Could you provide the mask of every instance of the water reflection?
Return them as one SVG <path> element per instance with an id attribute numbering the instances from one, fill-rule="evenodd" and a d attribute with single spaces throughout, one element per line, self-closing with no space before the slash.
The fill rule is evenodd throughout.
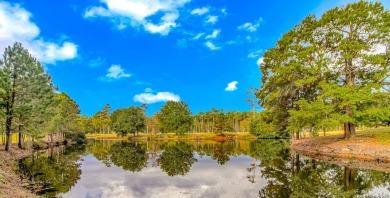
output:
<path id="1" fill-rule="evenodd" d="M 193 149 L 190 145 L 183 142 L 176 142 L 175 145 L 170 145 L 164 149 L 159 159 L 159 163 L 162 170 L 168 174 L 169 176 L 184 175 L 189 172 L 190 169 L 192 165 L 196 160 L 194 157 Z"/>
<path id="2" fill-rule="evenodd" d="M 69 191 L 71 187 L 75 185 L 81 174 L 79 159 L 81 154 L 85 151 L 85 147 L 55 147 L 41 152 L 37 152 L 26 158 L 19 161 L 19 167 L 21 174 L 21 179 L 26 180 L 31 184 L 26 187 L 40 195 L 44 195 L 49 197 L 53 197 L 59 193 L 64 193 Z"/>
<path id="3" fill-rule="evenodd" d="M 49 196 L 60 195 L 66 197 L 210 197 L 360 197 L 390 197 L 390 173 L 375 171 L 353 169 L 323 162 L 305 157 L 291 151 L 288 146 L 288 142 L 277 140 L 212 142 L 180 142 L 168 141 L 142 142 L 100 141 L 90 140 L 85 150 L 66 148 L 61 151 L 48 151 L 44 153 L 38 153 L 21 161 L 20 166 L 23 177 L 41 185 L 35 189 L 40 195 Z"/>

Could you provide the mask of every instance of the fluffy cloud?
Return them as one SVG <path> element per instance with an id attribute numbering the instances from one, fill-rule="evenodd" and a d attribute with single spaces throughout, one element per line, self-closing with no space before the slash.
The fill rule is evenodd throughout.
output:
<path id="1" fill-rule="evenodd" d="M 227 88 L 226 86 L 225 91 L 233 91 L 237 90 L 237 86 L 235 86 L 239 83 L 237 81 L 233 81 L 233 82 L 228 83 Z"/>
<path id="2" fill-rule="evenodd" d="M 186 4 L 189 0 L 119 0 L 101 0 L 102 5 L 88 8 L 85 12 L 84 15 L 85 18 L 90 18 L 99 17 L 110 18 L 110 21 L 114 21 L 117 28 L 121 30 L 127 28 L 128 26 L 137 27 L 141 26 L 147 31 L 151 33 L 156 34 L 166 35 L 174 28 L 179 25 L 175 22 L 179 17 L 179 13 L 178 9 Z M 158 14 L 163 14 L 158 23 L 151 22 L 149 18 Z"/>
<path id="3" fill-rule="evenodd" d="M 206 47 L 207 47 L 211 50 L 217 50 L 221 48 L 217 46 L 216 45 L 209 41 L 208 41 L 205 43 Z"/>
<path id="4" fill-rule="evenodd" d="M 218 37 L 220 33 L 220 30 L 214 30 L 212 33 L 212 34 L 206 36 L 206 39 L 214 39 Z"/>
<path id="5" fill-rule="evenodd" d="M 135 95 L 133 99 L 136 102 L 144 103 L 146 104 L 150 104 L 159 102 L 176 101 L 180 101 L 180 96 L 176 94 L 169 92 L 158 92 L 157 94 L 149 93 L 143 93 Z"/>
<path id="6" fill-rule="evenodd" d="M 205 7 L 201 8 L 199 8 L 192 10 L 191 14 L 194 15 L 201 15 L 205 14 L 209 12 L 209 8 Z"/>
<path id="7" fill-rule="evenodd" d="M 248 54 L 248 58 L 256 58 L 260 56 L 260 54 L 264 51 L 262 50 L 256 50 L 258 51 L 254 51 Z"/>
<path id="8" fill-rule="evenodd" d="M 208 23 L 215 24 L 218 20 L 218 16 L 214 16 L 210 15 L 207 17 L 206 23 Z"/>
<path id="9" fill-rule="evenodd" d="M 257 60 L 257 65 L 259 65 L 259 66 L 264 63 L 264 59 L 265 58 L 261 57 Z"/>
<path id="10" fill-rule="evenodd" d="M 257 31 L 257 30 L 263 21 L 262 17 L 261 19 L 260 17 L 259 19 L 254 22 L 255 23 L 248 22 L 244 24 L 237 27 L 240 30 L 244 30 L 249 32 L 253 32 Z"/>
<path id="11" fill-rule="evenodd" d="M 107 78 L 117 79 L 122 78 L 126 78 L 131 77 L 131 74 L 126 74 L 123 69 L 122 69 L 120 65 L 113 65 L 108 69 L 108 73 L 106 75 Z"/>
<path id="12" fill-rule="evenodd" d="M 71 59 L 77 57 L 77 50 L 78 46 L 76 44 L 67 41 L 59 43 L 49 42 L 44 40 L 40 34 L 40 29 L 35 23 L 31 21 L 32 14 L 18 4 L 12 4 L 5 2 L 0 2 L 0 53 L 3 53 L 5 48 L 15 42 L 21 42 L 26 49 L 28 49 L 30 53 L 40 61 L 44 63 L 54 64 L 58 61 L 63 61 Z"/>

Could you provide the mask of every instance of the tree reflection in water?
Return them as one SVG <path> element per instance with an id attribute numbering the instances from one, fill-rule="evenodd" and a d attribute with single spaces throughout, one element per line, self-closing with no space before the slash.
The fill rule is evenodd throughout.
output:
<path id="1" fill-rule="evenodd" d="M 287 141 L 279 140 L 235 141 L 218 142 L 208 141 L 199 142 L 153 141 L 138 142 L 114 141 L 104 141 L 90 140 L 86 148 L 65 147 L 61 147 L 38 153 L 20 161 L 19 166 L 23 178 L 35 184 L 29 187 L 42 196 L 53 197 L 69 191 L 72 186 L 79 180 L 81 172 L 80 167 L 80 155 L 92 154 L 107 167 L 114 165 L 128 171 L 135 172 L 141 172 L 149 168 L 158 167 L 170 177 L 182 176 L 186 177 L 196 163 L 213 162 L 214 164 L 208 166 L 229 168 L 229 167 L 244 171 L 243 178 L 252 189 L 258 185 L 258 197 L 373 197 L 373 190 L 380 188 L 386 193 L 390 185 L 390 173 L 368 170 L 361 170 L 344 167 L 305 157 L 291 151 Z M 219 179 L 217 174 L 208 179 Z M 204 166 L 197 166 L 198 172 L 200 168 L 208 168 Z M 248 164 L 242 167 L 242 162 Z M 240 167 L 235 166 L 240 163 Z"/>
<path id="2" fill-rule="evenodd" d="M 69 191 L 71 187 L 75 185 L 80 178 L 81 173 L 79 160 L 80 160 L 81 155 L 84 155 L 85 147 L 81 146 L 64 147 L 63 146 L 49 149 L 45 151 L 36 152 L 30 156 L 19 161 L 19 172 L 20 170 L 22 180 L 26 180 L 31 184 L 27 187 L 39 195 L 47 197 L 54 197 L 60 193 L 64 193 Z"/>
<path id="3" fill-rule="evenodd" d="M 189 172 L 190 169 L 192 165 L 196 160 L 194 157 L 193 149 L 190 145 L 183 142 L 177 142 L 175 143 L 177 144 L 168 146 L 162 153 L 159 160 L 161 169 L 169 175 L 169 176 L 184 175 Z"/>

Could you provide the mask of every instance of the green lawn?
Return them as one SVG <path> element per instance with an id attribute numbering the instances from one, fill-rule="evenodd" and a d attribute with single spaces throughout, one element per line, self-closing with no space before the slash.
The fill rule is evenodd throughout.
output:
<path id="1" fill-rule="evenodd" d="M 363 137 L 372 138 L 375 142 L 383 144 L 387 144 L 390 145 L 390 127 L 384 127 L 380 128 L 368 129 L 358 132 L 357 135 L 359 137 Z"/>

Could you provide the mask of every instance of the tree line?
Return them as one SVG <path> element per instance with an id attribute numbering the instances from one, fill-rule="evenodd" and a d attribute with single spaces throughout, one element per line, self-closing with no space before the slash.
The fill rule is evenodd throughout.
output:
<path id="1" fill-rule="evenodd" d="M 135 106 L 118 109 L 112 112 L 109 104 L 105 105 L 101 110 L 97 112 L 91 117 L 85 116 L 81 116 L 79 120 L 79 124 L 87 133 L 116 133 L 123 136 L 130 134 L 136 134 L 140 132 L 149 134 L 168 133 L 184 134 L 185 133 L 195 133 L 208 132 L 213 133 L 234 132 L 248 132 L 250 128 L 250 124 L 253 114 L 250 112 L 245 112 L 218 110 L 214 108 L 205 112 L 201 111 L 196 114 L 193 114 L 186 103 L 182 101 L 177 102 L 173 101 L 168 101 L 158 112 L 149 117 L 146 115 L 147 107 L 145 104 L 139 107 Z"/>
<path id="2" fill-rule="evenodd" d="M 319 18 L 310 15 L 283 36 L 277 43 L 275 47 L 267 50 L 263 56 L 264 60 L 260 67 L 262 74 L 262 85 L 256 95 L 265 110 L 257 124 L 262 133 L 271 133 L 276 131 L 281 135 L 293 134 L 295 138 L 299 139 L 300 131 L 307 130 L 313 135 L 343 125 L 345 138 L 353 138 L 356 133 L 356 127 L 360 125 L 371 126 L 390 125 L 390 113 L 389 67 L 390 61 L 390 13 L 381 3 L 360 1 L 341 7 L 337 7 L 326 12 Z"/>
<path id="3" fill-rule="evenodd" d="M 27 135 L 33 141 L 47 137 L 51 141 L 60 139 L 64 140 L 69 137 L 80 131 L 78 124 L 78 120 L 80 112 L 78 104 L 65 93 L 59 93 L 58 88 L 54 86 L 51 77 L 44 69 L 43 65 L 38 61 L 23 47 L 21 43 L 17 42 L 11 46 L 9 46 L 4 50 L 3 58 L 0 62 L 0 136 L 5 137 L 4 143 L 6 152 L 10 150 L 10 146 L 12 139 L 12 133 L 18 133 L 18 144 L 19 148 L 23 148 L 24 141 Z"/>

